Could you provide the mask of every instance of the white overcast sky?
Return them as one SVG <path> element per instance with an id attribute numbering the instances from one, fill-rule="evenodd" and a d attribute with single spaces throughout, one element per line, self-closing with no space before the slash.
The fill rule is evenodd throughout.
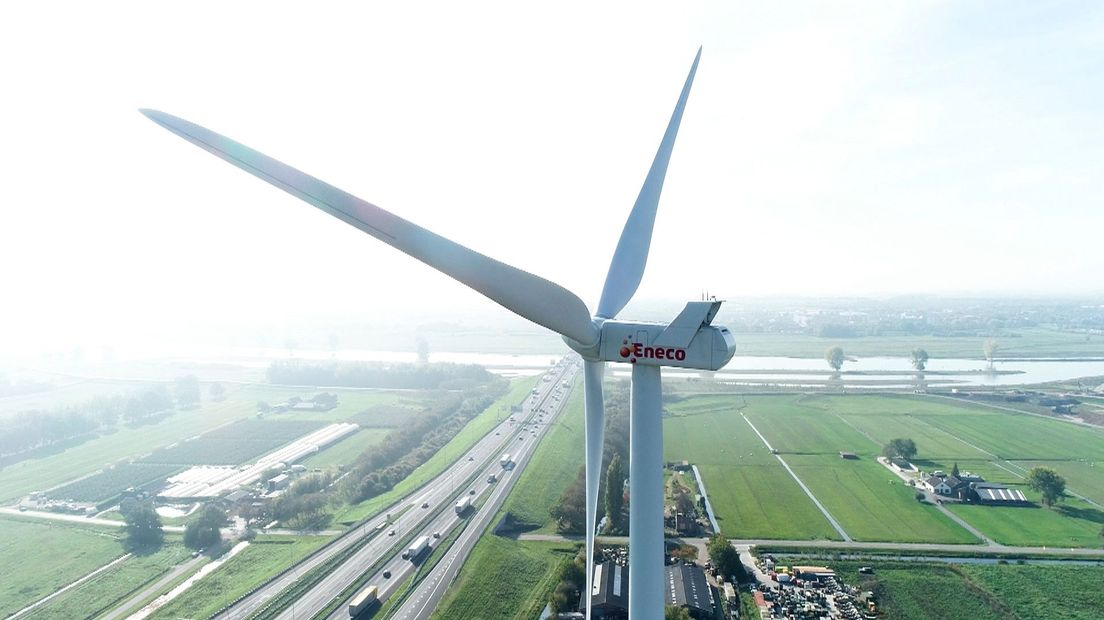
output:
<path id="1" fill-rule="evenodd" d="M 876 295 L 902 293 L 1099 293 L 1103 290 L 1104 4 L 1096 2 L 709 2 L 663 3 L 297 2 L 43 2 L 3 2 L 0 10 L 0 256 L 3 278 L 0 330 L 6 345 L 156 324 L 320 310 L 315 291 L 326 291 L 324 310 L 347 313 L 482 307 L 489 302 L 407 257 L 189 145 L 138 115 L 137 107 L 154 107 L 208 126 L 446 236 L 571 288 L 593 308 L 626 214 L 634 201 L 696 49 L 705 49 L 666 181 L 641 298 L 695 298 L 703 288 L 731 300 L 764 295 Z"/>

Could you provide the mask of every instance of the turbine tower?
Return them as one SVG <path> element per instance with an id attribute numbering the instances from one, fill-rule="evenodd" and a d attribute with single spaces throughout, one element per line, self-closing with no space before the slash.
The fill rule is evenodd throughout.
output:
<path id="1" fill-rule="evenodd" d="M 615 318 L 636 292 L 644 272 L 662 186 L 678 130 L 701 55 L 699 48 L 655 157 L 617 245 L 595 315 L 591 316 L 584 302 L 562 286 L 480 254 L 232 140 L 193 123 L 159 111 L 146 109 L 141 112 L 168 130 L 236 166 L 305 201 L 455 279 L 519 315 L 560 334 L 566 343 L 584 359 L 586 493 L 586 616 L 590 618 L 593 571 L 592 566 L 604 429 L 602 380 L 606 361 L 632 364 L 630 415 L 630 512 L 629 615 L 634 620 L 660 620 L 664 614 L 664 564 L 661 393 L 661 366 L 713 370 L 723 367 L 734 354 L 734 341 L 727 329 L 711 325 L 721 301 L 690 302 L 670 324 L 622 321 Z"/>

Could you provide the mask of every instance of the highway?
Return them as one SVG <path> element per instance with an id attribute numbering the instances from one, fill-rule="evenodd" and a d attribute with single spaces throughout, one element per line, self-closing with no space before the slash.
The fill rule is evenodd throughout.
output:
<path id="1" fill-rule="evenodd" d="M 506 419 L 463 454 L 443 473 L 422 487 L 382 510 L 377 517 L 356 528 L 215 616 L 221 620 L 243 620 L 257 611 L 311 570 L 365 537 L 369 538 L 368 542 L 285 611 L 279 618 L 310 617 L 318 613 L 337 597 L 375 562 L 393 555 L 383 568 L 393 571 L 391 579 L 381 584 L 381 598 L 385 598 L 402 579 L 412 565 L 399 557 L 402 549 L 395 548 L 395 544 L 425 532 L 440 531 L 442 536 L 458 517 L 452 507 L 461 489 L 475 490 L 474 501 L 499 485 L 485 483 L 489 471 L 502 473 L 498 458 L 504 453 L 513 453 L 533 443 L 533 435 L 526 430 L 521 441 L 517 439 L 521 422 L 536 417 L 539 410 L 565 378 L 571 378 L 578 365 L 561 363 L 550 375 L 556 378 L 537 383 L 537 394 L 525 399 L 522 413 L 516 414 L 517 422 Z M 393 516 L 391 523 L 384 523 L 387 513 Z"/>
<path id="2" fill-rule="evenodd" d="M 454 526 L 462 526 L 462 531 L 431 571 L 418 582 L 402 603 L 390 616 L 393 620 L 423 620 L 430 617 L 462 566 L 471 550 L 487 528 L 521 474 L 552 421 L 561 413 L 570 391 L 569 387 L 542 394 L 537 406 L 548 411 L 545 421 L 530 433 L 521 432 L 522 440 L 515 440 L 516 448 L 510 453 L 515 464 L 512 469 L 504 471 L 498 466 L 499 483 L 491 487 L 490 493 L 476 493 L 489 496 L 469 518 L 460 518 L 453 512 L 443 513 L 433 528 L 444 540 Z M 413 571 L 414 566 L 399 557 L 398 563 L 394 558 L 386 565 L 392 572 L 391 580 L 381 580 L 382 571 L 378 571 L 368 583 L 379 585 L 381 581 L 400 583 Z M 555 378 L 553 385 L 558 386 L 564 381 L 573 382 L 577 366 L 572 363 L 570 371 Z M 330 615 L 330 620 L 348 618 L 347 610 L 342 608 Z M 392 592 L 381 592 L 381 597 L 391 596 Z M 495 465 L 487 469 L 488 474 L 495 471 Z M 396 571 L 396 567 L 404 571 L 401 576 Z"/>

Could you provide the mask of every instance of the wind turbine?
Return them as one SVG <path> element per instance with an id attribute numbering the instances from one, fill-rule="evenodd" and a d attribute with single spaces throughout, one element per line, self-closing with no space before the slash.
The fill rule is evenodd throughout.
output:
<path id="1" fill-rule="evenodd" d="M 556 332 L 584 359 L 586 494 L 586 615 L 590 618 L 594 538 L 604 431 L 602 379 L 606 362 L 626 362 L 632 365 L 630 416 L 630 517 L 629 610 L 632 620 L 660 619 L 664 616 L 662 431 L 661 418 L 661 366 L 716 370 L 727 364 L 734 352 L 734 339 L 726 328 L 710 325 L 722 303 L 717 300 L 690 302 L 670 324 L 621 321 L 615 318 L 635 293 L 643 276 L 662 185 L 701 54 L 699 48 L 654 160 L 627 221 L 614 254 L 595 316 L 591 316 L 585 304 L 574 294 L 559 285 L 471 250 L 228 138 L 190 122 L 156 110 L 142 109 L 142 113 L 168 130 L 236 166 L 305 201 L 455 279 L 519 315 Z"/>

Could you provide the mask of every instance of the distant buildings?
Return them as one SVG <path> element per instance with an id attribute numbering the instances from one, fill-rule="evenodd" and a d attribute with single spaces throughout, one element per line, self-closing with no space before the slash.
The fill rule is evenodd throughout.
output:
<path id="1" fill-rule="evenodd" d="M 679 563 L 665 567 L 666 577 L 665 605 L 685 608 L 692 618 L 705 620 L 714 618 L 715 601 L 712 587 L 708 583 L 704 569 L 694 564 L 683 564 Z M 593 585 L 591 601 L 592 617 L 605 620 L 628 620 L 628 568 L 610 560 L 594 565 Z M 585 611 L 585 597 L 580 597 L 578 611 Z"/>

